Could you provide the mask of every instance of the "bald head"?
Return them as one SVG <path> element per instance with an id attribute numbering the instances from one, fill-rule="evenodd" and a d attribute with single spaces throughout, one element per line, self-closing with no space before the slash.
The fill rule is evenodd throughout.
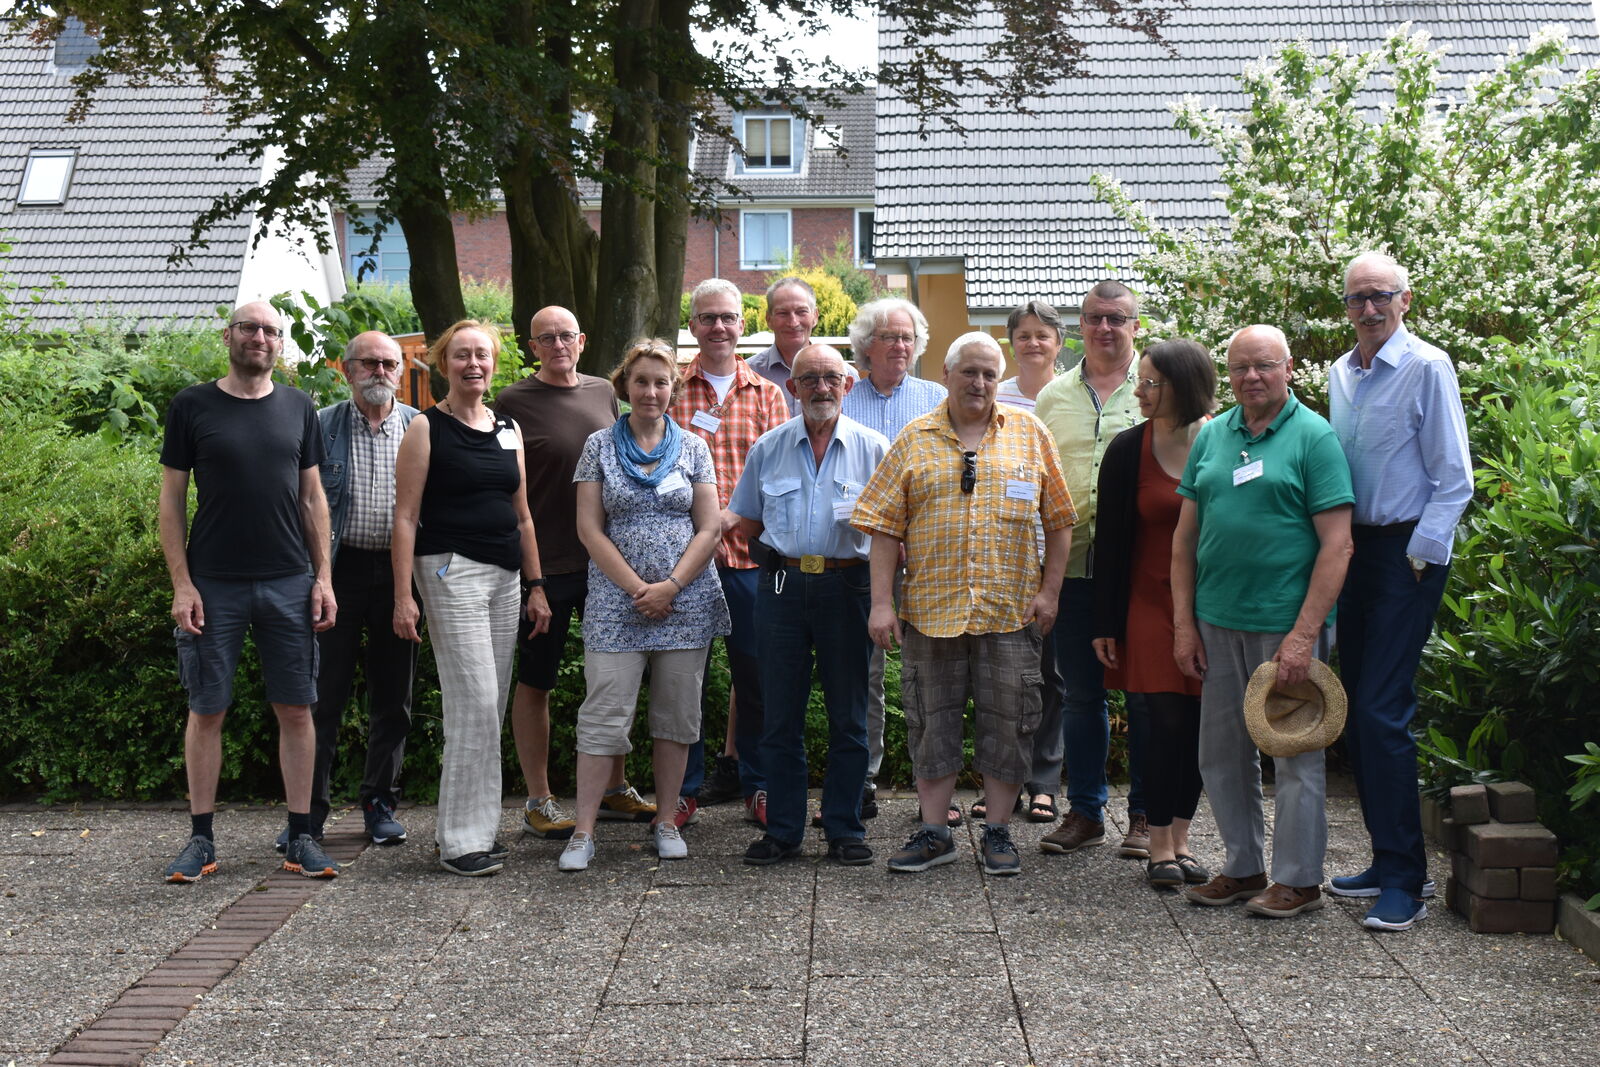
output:
<path id="1" fill-rule="evenodd" d="M 546 384 L 568 386 L 577 384 L 578 378 L 576 368 L 586 340 L 573 313 L 564 307 L 552 305 L 540 309 L 531 320 L 529 334 L 539 365 L 537 377 Z"/>
<path id="2" fill-rule="evenodd" d="M 346 362 L 361 359 L 393 359 L 398 362 L 401 357 L 401 348 L 393 338 L 383 332 L 374 330 L 361 333 L 352 338 L 346 346 L 345 357 Z"/>
<path id="3" fill-rule="evenodd" d="M 800 402 L 802 414 L 809 430 L 815 431 L 832 425 L 838 418 L 842 399 L 855 383 L 846 370 L 844 358 L 835 348 L 821 344 L 808 344 L 795 354 L 791 376 L 785 386 Z"/>
<path id="4" fill-rule="evenodd" d="M 363 413 L 376 421 L 386 417 L 397 393 L 403 366 L 402 350 L 397 342 L 381 331 L 368 331 L 355 336 L 346 346 L 344 368 L 352 390 L 352 398 Z"/>

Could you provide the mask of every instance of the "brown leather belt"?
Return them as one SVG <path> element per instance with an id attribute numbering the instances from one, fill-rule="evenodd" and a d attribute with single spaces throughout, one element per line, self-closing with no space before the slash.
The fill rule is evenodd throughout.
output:
<path id="1" fill-rule="evenodd" d="M 809 555 L 797 558 L 784 557 L 784 561 L 787 566 L 799 568 L 803 573 L 814 574 L 821 573 L 827 570 L 842 569 L 859 565 L 865 562 L 857 558 L 837 559 L 828 558 L 817 555 Z"/>

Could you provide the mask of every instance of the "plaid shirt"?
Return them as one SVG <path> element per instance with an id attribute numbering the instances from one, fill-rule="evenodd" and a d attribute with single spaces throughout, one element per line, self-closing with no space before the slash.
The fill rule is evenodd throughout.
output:
<path id="1" fill-rule="evenodd" d="M 686 431 L 699 435 L 709 445 L 716 474 L 719 505 L 725 509 L 743 470 L 750 447 L 764 433 L 786 421 L 789 413 L 782 390 L 747 366 L 745 359 L 735 359 L 735 380 L 720 405 L 712 384 L 704 377 L 698 355 L 690 362 L 669 412 L 674 421 Z M 723 536 L 716 553 L 717 565 L 746 570 L 756 566 L 750 555 L 748 540 L 737 525 Z M 699 411 L 721 420 L 714 434 L 692 424 L 693 416 Z"/>
<path id="2" fill-rule="evenodd" d="M 353 401 L 349 409 L 351 414 L 350 455 L 345 475 L 348 504 L 341 545 L 378 552 L 390 548 L 395 496 L 395 472 L 399 445 L 403 434 L 399 409 L 396 404 L 375 431 Z"/>
<path id="3" fill-rule="evenodd" d="M 936 638 L 1021 630 L 1027 606 L 1040 587 L 1040 567 L 1033 536 L 1035 518 L 1050 532 L 1075 524 L 1076 516 L 1050 432 L 1034 416 L 998 403 L 978 452 L 975 492 L 962 493 L 963 449 L 948 416 L 946 403 L 909 423 L 896 440 L 857 503 L 852 524 L 868 532 L 886 534 L 903 540 L 908 554 L 899 616 L 923 633 Z"/>

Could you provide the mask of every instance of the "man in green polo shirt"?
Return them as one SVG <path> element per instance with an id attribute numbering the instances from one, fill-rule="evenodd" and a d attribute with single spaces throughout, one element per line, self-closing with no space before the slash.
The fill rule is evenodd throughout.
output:
<path id="1" fill-rule="evenodd" d="M 1277 660 L 1280 688 L 1306 681 L 1311 658 L 1326 658 L 1332 642 L 1329 625 L 1352 551 L 1350 522 L 1354 497 L 1348 464 L 1330 424 L 1288 392 L 1292 363 L 1286 338 L 1276 326 L 1254 325 L 1240 330 L 1229 344 L 1226 370 L 1239 405 L 1205 425 L 1194 443 L 1178 491 L 1185 498 L 1173 542 L 1172 581 L 1176 658 L 1183 672 L 1203 681 L 1199 756 L 1203 781 L 1228 858 L 1218 875 L 1186 893 L 1194 904 L 1223 905 L 1248 897 L 1247 910 L 1270 917 L 1288 917 L 1323 906 L 1320 889 L 1326 843 L 1324 752 L 1275 758 L 1276 794 L 1271 886 L 1267 878 L 1259 755 L 1246 729 L 1241 705 L 1249 677 L 1262 662 Z"/>

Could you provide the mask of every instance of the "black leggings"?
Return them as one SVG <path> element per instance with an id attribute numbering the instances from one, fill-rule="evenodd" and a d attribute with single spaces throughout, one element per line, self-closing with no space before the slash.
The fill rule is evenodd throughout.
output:
<path id="1" fill-rule="evenodd" d="M 1169 826 L 1175 818 L 1192 819 L 1196 810 L 1202 787 L 1198 763 L 1198 747 L 1200 723 L 1200 699 L 1177 693 L 1143 693 L 1148 730 L 1143 781 L 1148 821 L 1151 826 Z"/>

